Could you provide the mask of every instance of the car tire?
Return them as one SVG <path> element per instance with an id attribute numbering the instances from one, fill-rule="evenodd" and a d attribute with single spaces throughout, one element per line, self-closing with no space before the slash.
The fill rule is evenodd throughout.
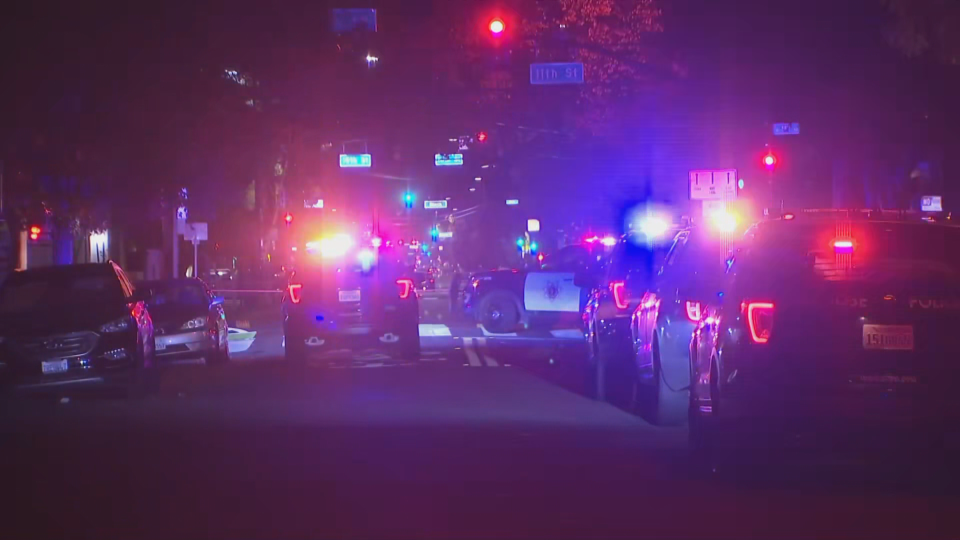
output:
<path id="1" fill-rule="evenodd" d="M 229 349 L 229 335 L 225 335 L 222 340 L 218 337 L 217 343 L 212 358 L 211 365 L 215 365 L 215 366 L 227 364 L 230 360 Z"/>
<path id="2" fill-rule="evenodd" d="M 652 361 L 653 371 L 650 384 L 644 384 L 639 376 L 634 376 L 631 411 L 640 416 L 652 424 L 658 426 L 679 426 L 689 419 L 689 399 L 680 392 L 671 391 L 663 377 L 663 373 L 659 351 L 659 341 L 655 336 L 652 343 Z"/>
<path id="3" fill-rule="evenodd" d="M 688 443 L 693 466 L 695 472 L 707 473 L 715 471 L 718 459 L 718 451 L 715 422 L 711 419 L 704 417 L 700 410 L 700 403 L 692 384 L 689 394 L 688 417 Z M 716 409 L 718 394 L 716 384 L 717 369 L 715 363 L 711 363 L 711 383 L 710 383 L 712 415 L 717 413 Z M 695 376 L 691 365 L 691 382 Z"/>
<path id="4" fill-rule="evenodd" d="M 515 330 L 521 319 L 516 296 L 506 291 L 494 291 L 484 297 L 479 304 L 479 321 L 489 333 L 509 333 Z"/>

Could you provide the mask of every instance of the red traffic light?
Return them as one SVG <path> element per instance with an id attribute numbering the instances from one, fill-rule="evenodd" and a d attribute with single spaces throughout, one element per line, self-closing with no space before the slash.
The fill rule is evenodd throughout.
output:
<path id="1" fill-rule="evenodd" d="M 31 226 L 29 231 L 29 235 L 30 239 L 35 241 L 38 240 L 40 233 L 41 235 L 42 229 L 38 226 Z"/>
<path id="2" fill-rule="evenodd" d="M 773 170 L 776 166 L 778 162 L 777 157 L 772 153 L 768 153 L 763 157 L 762 162 L 765 167 L 769 170 Z"/>
<path id="3" fill-rule="evenodd" d="M 486 141 L 488 137 L 488 133 L 482 131 L 477 134 L 477 141 L 482 143 Z"/>
<path id="4" fill-rule="evenodd" d="M 286 213 L 284 216 L 284 220 L 287 225 L 291 224 L 293 220 L 293 215 L 290 213 Z"/>
<path id="5" fill-rule="evenodd" d="M 505 24 L 503 20 L 499 18 L 495 18 L 490 21 L 489 25 L 489 29 L 491 33 L 495 35 L 499 35 L 503 33 L 505 29 Z"/>

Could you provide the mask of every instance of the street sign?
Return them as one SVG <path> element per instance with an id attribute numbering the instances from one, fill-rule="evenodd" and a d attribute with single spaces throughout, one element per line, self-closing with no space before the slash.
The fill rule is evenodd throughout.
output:
<path id="1" fill-rule="evenodd" d="M 527 232 L 540 232 L 540 221 L 537 219 L 527 219 Z"/>
<path id="2" fill-rule="evenodd" d="M 453 231 L 440 231 L 438 237 L 441 239 L 453 238 Z"/>
<path id="3" fill-rule="evenodd" d="M 377 31 L 376 9 L 363 8 L 359 9 L 354 9 L 334 8 L 332 12 L 331 26 L 334 33 L 346 33 L 356 30 L 365 30 L 373 32 Z"/>
<path id="4" fill-rule="evenodd" d="M 372 158 L 371 154 L 340 154 L 339 158 L 340 160 L 340 168 L 370 168 L 372 164 Z"/>
<path id="5" fill-rule="evenodd" d="M 530 65 L 530 84 L 535 85 L 581 84 L 584 84 L 584 69 L 582 63 L 535 63 Z"/>
<path id="6" fill-rule="evenodd" d="M 695 170 L 689 172 L 689 199 L 694 200 L 725 200 L 736 199 L 737 195 L 738 175 L 736 169 L 723 169 L 719 170 Z"/>
<path id="7" fill-rule="evenodd" d="M 324 203 L 323 199 L 314 199 L 310 200 L 304 200 L 304 208 L 316 209 L 320 209 L 324 208 Z"/>
<path id="8" fill-rule="evenodd" d="M 800 134 L 800 123 L 774 123 L 773 126 L 773 135 L 777 136 L 796 135 Z"/>
<path id="9" fill-rule="evenodd" d="M 435 154 L 435 166 L 463 166 L 463 154 Z"/>
<path id="10" fill-rule="evenodd" d="M 506 205 L 510 206 L 514 206 L 519 204 L 519 200 L 517 199 L 507 199 L 506 201 Z"/>
<path id="11" fill-rule="evenodd" d="M 195 223 L 186 223 L 184 227 L 183 234 L 185 239 L 193 242 L 206 241 L 208 238 L 208 227 L 207 223 L 201 222 L 197 222 Z"/>
<path id="12" fill-rule="evenodd" d="M 942 203 L 942 197 L 940 196 L 930 195 L 932 196 L 921 196 L 921 211 L 926 212 L 943 212 Z"/>
<path id="13" fill-rule="evenodd" d="M 440 209 L 446 209 L 448 205 L 448 201 L 444 200 L 424 200 L 424 208 L 428 210 L 433 209 L 435 210 Z"/>

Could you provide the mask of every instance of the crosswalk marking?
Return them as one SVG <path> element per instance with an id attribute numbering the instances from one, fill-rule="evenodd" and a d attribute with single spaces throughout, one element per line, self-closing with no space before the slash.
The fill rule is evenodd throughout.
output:
<path id="1" fill-rule="evenodd" d="M 441 324 L 419 324 L 419 335 L 422 337 L 448 337 L 452 336 L 451 330 L 447 325 Z"/>
<path id="2" fill-rule="evenodd" d="M 488 355 L 486 354 L 485 349 L 487 345 L 486 342 L 486 338 L 476 338 L 477 348 L 481 352 L 483 356 L 483 360 L 491 367 L 498 367 L 499 363 Z"/>
<path id="3" fill-rule="evenodd" d="M 464 350 L 468 360 L 469 364 L 474 367 L 482 367 L 483 365 L 476 350 L 474 348 L 474 338 L 464 338 Z"/>

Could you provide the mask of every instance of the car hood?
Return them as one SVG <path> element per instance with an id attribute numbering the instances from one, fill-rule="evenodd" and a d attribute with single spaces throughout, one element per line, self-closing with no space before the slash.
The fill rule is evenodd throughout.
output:
<path id="1" fill-rule="evenodd" d="M 84 331 L 98 331 L 103 324 L 130 314 L 126 308 L 84 306 L 80 308 L 73 306 L 62 306 L 62 307 L 23 312 L 0 314 L 0 336 L 7 337 L 14 337 L 57 334 Z"/>

